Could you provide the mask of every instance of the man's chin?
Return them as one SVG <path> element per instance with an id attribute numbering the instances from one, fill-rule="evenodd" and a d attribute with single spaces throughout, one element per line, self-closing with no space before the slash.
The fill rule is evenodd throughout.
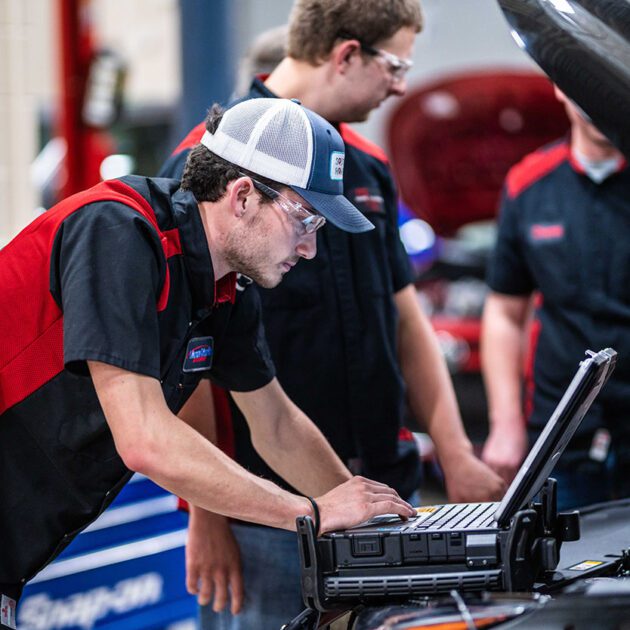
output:
<path id="1" fill-rule="evenodd" d="M 355 108 L 351 110 L 346 111 L 342 115 L 338 117 L 340 121 L 348 124 L 355 123 L 362 123 L 367 121 L 371 113 L 381 104 L 379 103 L 373 105 L 368 109 L 363 109 Z"/>
<path id="2" fill-rule="evenodd" d="M 259 286 L 266 289 L 272 289 L 278 286 L 282 280 L 285 274 L 279 274 L 275 276 L 259 274 L 252 274 L 250 276 L 255 283 Z"/>
<path id="3" fill-rule="evenodd" d="M 268 289 L 272 289 L 278 286 L 281 282 L 282 278 L 278 278 L 276 281 L 267 279 L 263 282 L 259 282 L 258 284 L 263 288 Z"/>
<path id="4" fill-rule="evenodd" d="M 349 117 L 352 118 L 347 120 L 344 122 L 351 123 L 362 123 L 367 121 L 369 117 L 372 109 L 365 112 L 355 112 L 353 116 Z"/>

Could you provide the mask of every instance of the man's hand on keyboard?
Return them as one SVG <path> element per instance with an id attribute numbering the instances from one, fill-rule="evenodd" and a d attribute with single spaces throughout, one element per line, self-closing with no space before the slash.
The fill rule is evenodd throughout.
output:
<path id="1" fill-rule="evenodd" d="M 399 497 L 395 490 L 384 484 L 360 476 L 356 476 L 316 499 L 319 508 L 321 521 L 320 534 L 330 531 L 351 527 L 368 520 L 377 515 L 390 513 L 397 514 L 404 518 L 408 518 L 416 514 L 415 509 L 408 503 Z"/>

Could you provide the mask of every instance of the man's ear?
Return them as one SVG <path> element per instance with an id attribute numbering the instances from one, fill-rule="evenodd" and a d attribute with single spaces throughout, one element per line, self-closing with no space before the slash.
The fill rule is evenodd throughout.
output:
<path id="1" fill-rule="evenodd" d="M 246 177 L 241 177 L 228 183 L 228 199 L 233 213 L 235 217 L 239 218 L 243 216 L 247 210 L 248 205 L 252 202 L 255 190 L 250 179 Z"/>
<path id="2" fill-rule="evenodd" d="M 354 58 L 360 55 L 360 45 L 357 39 L 350 40 L 344 40 L 333 48 L 330 58 L 336 71 L 344 75 L 348 70 Z"/>

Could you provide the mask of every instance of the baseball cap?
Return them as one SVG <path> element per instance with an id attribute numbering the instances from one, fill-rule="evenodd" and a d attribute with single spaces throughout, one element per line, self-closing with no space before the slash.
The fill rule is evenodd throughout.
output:
<path id="1" fill-rule="evenodd" d="M 201 139 L 201 143 L 216 155 L 244 169 L 290 187 L 308 202 L 331 223 L 345 231 L 354 233 L 365 232 L 375 227 L 343 194 L 343 172 L 345 153 L 343 140 L 335 128 L 320 116 L 292 100 L 276 98 L 258 98 L 240 102 L 227 109 L 214 133 L 206 131 Z"/>

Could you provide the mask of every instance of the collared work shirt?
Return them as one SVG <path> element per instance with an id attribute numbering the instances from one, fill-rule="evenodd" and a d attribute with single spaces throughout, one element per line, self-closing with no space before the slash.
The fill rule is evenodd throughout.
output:
<path id="1" fill-rule="evenodd" d="M 526 390 L 526 410 L 532 427 L 543 427 L 569 383 L 586 349 L 598 350 L 610 346 L 618 351 L 618 362 L 610 380 L 602 390 L 579 429 L 580 434 L 588 434 L 612 418 L 626 417 L 630 397 L 630 170 L 624 166 L 599 184 L 591 180 L 571 155 L 568 142 L 562 141 L 544 148 L 529 156 L 511 170 L 506 181 L 501 210 L 497 245 L 489 265 L 488 282 L 492 290 L 505 295 L 527 296 L 536 290 L 541 295 L 536 304 L 532 329 L 531 363 L 527 368 L 529 380 Z M 611 429 L 615 434 L 630 433 L 630 424 L 615 421 Z"/>
<path id="2" fill-rule="evenodd" d="M 103 183 L 68 199 L 38 218 L 0 252 L 0 317 L 3 340 L 0 355 L 0 506 L 0 584 L 13 584 L 30 579 L 108 506 L 131 474 L 118 455 L 85 362 L 98 361 L 160 380 L 166 403 L 173 413 L 178 412 L 204 375 L 233 390 L 252 390 L 263 386 L 274 377 L 255 305 L 241 310 L 238 298 L 233 306 L 235 276 L 229 276 L 215 284 L 212 263 L 196 200 L 190 192 L 182 191 L 177 180 L 127 177 Z M 184 362 L 202 355 L 208 370 L 185 371 Z M 209 362 L 210 336 L 214 342 L 214 355 Z"/>

